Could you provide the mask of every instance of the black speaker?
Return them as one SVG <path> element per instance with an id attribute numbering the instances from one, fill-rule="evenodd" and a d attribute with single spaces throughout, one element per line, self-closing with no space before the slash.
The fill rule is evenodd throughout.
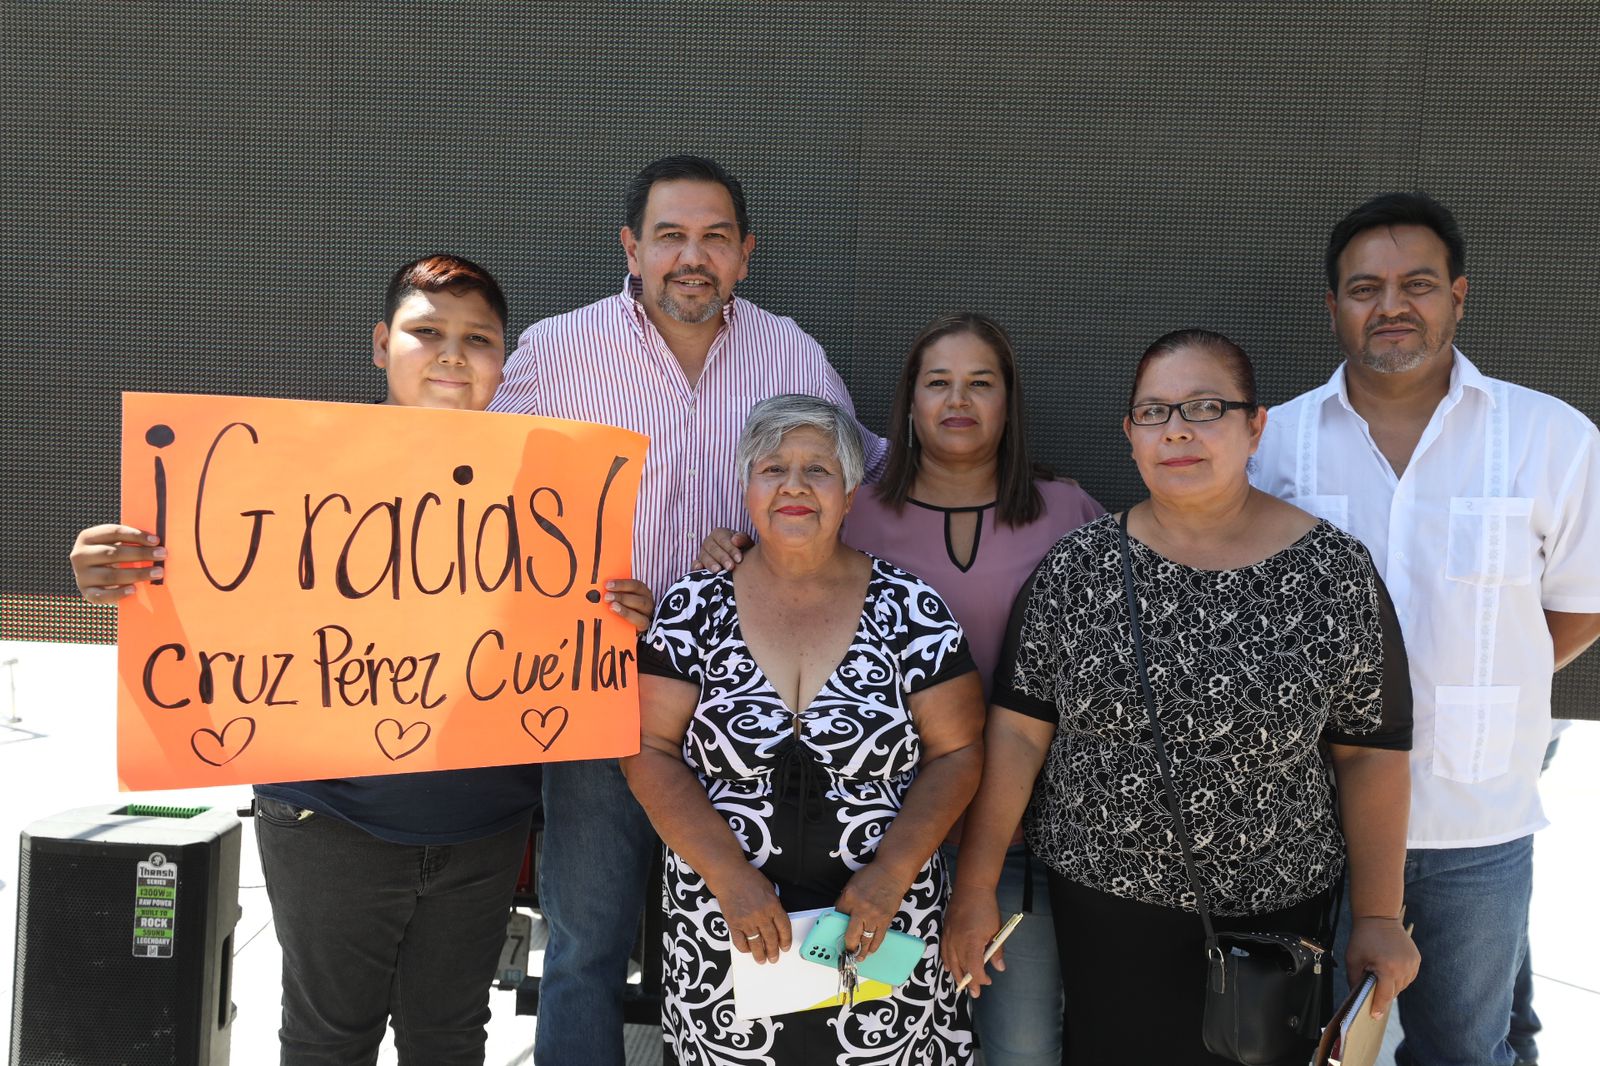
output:
<path id="1" fill-rule="evenodd" d="M 221 1066 L 228 1062 L 233 1009 L 230 992 L 234 929 L 237 924 L 241 826 L 231 810 L 130 805 L 81 808 L 31 823 L 21 835 L 10 1055 L 12 1066 Z"/>

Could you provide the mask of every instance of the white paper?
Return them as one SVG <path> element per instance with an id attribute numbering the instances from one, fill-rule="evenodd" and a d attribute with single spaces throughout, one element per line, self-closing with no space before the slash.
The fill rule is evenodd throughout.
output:
<path id="1" fill-rule="evenodd" d="M 732 950 L 731 971 L 736 1018 L 746 1020 L 812 1009 L 839 1006 L 839 975 L 835 968 L 804 960 L 799 949 L 818 917 L 829 912 L 831 907 L 789 913 L 792 934 L 790 950 L 781 953 L 776 963 L 757 963 L 750 954 Z M 892 994 L 893 988 L 880 982 L 862 979 L 856 990 L 856 1001 L 885 998 Z"/>

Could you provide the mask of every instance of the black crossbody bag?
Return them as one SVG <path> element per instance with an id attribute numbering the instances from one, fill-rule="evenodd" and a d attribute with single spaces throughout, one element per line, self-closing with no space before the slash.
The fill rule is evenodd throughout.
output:
<path id="1" fill-rule="evenodd" d="M 1324 947 L 1299 933 L 1217 932 L 1213 925 L 1207 896 L 1200 882 L 1147 672 L 1125 511 L 1119 519 L 1121 562 L 1139 688 L 1148 714 L 1163 789 L 1205 935 L 1207 979 L 1202 1037 L 1208 1051 L 1248 1066 L 1302 1066 L 1309 1061 L 1328 1006 L 1327 983 L 1323 971 Z"/>

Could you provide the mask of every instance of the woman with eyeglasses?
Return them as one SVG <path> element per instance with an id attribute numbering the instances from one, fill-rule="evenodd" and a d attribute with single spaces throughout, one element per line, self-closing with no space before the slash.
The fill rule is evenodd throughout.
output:
<path id="1" fill-rule="evenodd" d="M 1245 468 L 1266 424 L 1248 356 L 1220 333 L 1189 329 L 1159 338 L 1139 360 L 1123 428 L 1150 497 L 1121 514 L 1105 516 L 1066 536 L 1042 561 L 1016 601 L 991 701 L 982 784 L 968 815 L 945 944 L 947 966 L 986 985 L 982 950 L 1001 922 L 993 895 L 1007 840 L 1025 813 L 1030 850 L 1047 866 L 1066 991 L 1066 1062 L 1224 1063 L 1201 1040 L 1207 963 L 1201 922 L 1166 790 L 1132 644 L 1124 551 L 1137 603 L 1148 682 L 1200 888 L 1218 930 L 1290 932 L 1331 944 L 1327 922 L 1346 869 L 1355 918 L 1346 960 L 1352 973 L 1376 972 L 1378 1012 L 1416 975 L 1419 955 L 1400 925 L 1411 731 L 1409 677 L 1393 606 L 1363 546 L 1335 527 L 1250 487 Z"/>

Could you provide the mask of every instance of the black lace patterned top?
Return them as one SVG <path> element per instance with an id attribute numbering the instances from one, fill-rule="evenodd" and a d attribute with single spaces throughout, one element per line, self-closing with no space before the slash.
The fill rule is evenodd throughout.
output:
<path id="1" fill-rule="evenodd" d="M 1287 907 L 1326 889 L 1341 872 L 1345 847 L 1335 819 L 1332 779 L 1318 742 L 1407 750 L 1411 740 L 1411 695 L 1403 645 L 1390 600 L 1362 544 L 1323 520 L 1296 542 L 1255 565 L 1224 571 L 1197 570 L 1172 562 L 1133 540 L 1132 561 L 1151 682 L 1201 878 L 1216 914 L 1249 915 Z M 1142 902 L 1191 910 L 1195 907 L 1167 808 L 1133 661 L 1115 518 L 1108 515 L 1068 535 L 1045 557 L 1017 599 L 995 687 L 994 703 L 1058 725 L 1025 822 L 1029 848 L 1058 873 L 1082 885 Z"/>

